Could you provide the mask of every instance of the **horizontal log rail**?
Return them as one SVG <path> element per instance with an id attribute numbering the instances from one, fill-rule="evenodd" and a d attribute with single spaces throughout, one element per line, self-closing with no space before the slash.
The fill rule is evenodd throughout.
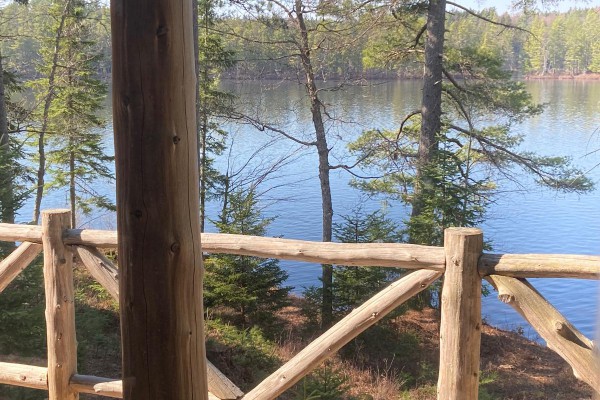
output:
<path id="1" fill-rule="evenodd" d="M 479 261 L 479 272 L 482 277 L 490 275 L 497 275 L 508 276 L 518 278 L 571 278 L 596 280 L 600 279 L 600 256 L 584 255 L 546 254 L 483 254 Z"/>
<path id="2" fill-rule="evenodd" d="M 396 267 L 416 269 L 427 269 L 443 271 L 445 262 L 443 248 L 439 247 L 392 243 L 370 243 L 362 244 L 328 243 L 288 239 L 226 234 L 203 233 L 201 237 L 202 249 L 208 253 L 222 253 L 318 263 L 354 266 L 367 266 Z M 117 248 L 117 235 L 115 231 L 67 229 L 63 238 L 65 244 L 93 246 L 99 248 Z M 42 232 L 40 227 L 24 225 L 0 224 L 0 240 L 9 241 L 27 241 L 41 244 Z"/>
<path id="3" fill-rule="evenodd" d="M 15 363 L 0 362 L 0 384 L 16 386 L 48 391 L 48 385 L 47 375 L 48 371 L 46 367 L 41 367 Z M 123 398 L 122 385 L 122 381 L 108 378 L 75 374 L 70 379 L 70 386 L 75 392 L 82 393 L 92 394 L 114 398 Z M 209 400 L 220 400 L 220 398 L 209 392 Z"/>
<path id="4" fill-rule="evenodd" d="M 439 247 L 389 243 L 348 244 L 344 243 L 327 243 L 288 239 L 208 233 L 204 233 L 201 238 L 203 250 L 208 253 L 222 253 L 309 262 L 354 266 L 373 266 L 439 270 L 443 272 L 445 264 L 443 248 Z M 600 279 L 600 255 L 538 254 L 484 254 L 479 261 L 479 272 L 481 276 L 496 275 L 524 278 L 555 278 Z M 91 246 L 101 248 L 117 248 L 117 235 L 115 231 L 85 229 L 70 229 L 65 232 L 64 239 L 65 244 Z M 38 226 L 0 223 L 0 241 L 26 241 L 34 243 L 41 243 L 41 227 Z"/>

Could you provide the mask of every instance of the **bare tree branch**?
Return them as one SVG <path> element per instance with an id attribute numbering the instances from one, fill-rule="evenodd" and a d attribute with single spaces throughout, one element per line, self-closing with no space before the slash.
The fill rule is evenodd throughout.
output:
<path id="1" fill-rule="evenodd" d="M 396 136 L 396 141 L 399 140 L 400 137 L 403 131 L 405 125 L 413 116 L 422 114 L 421 113 L 421 110 L 414 110 L 405 117 L 402 121 L 399 128 L 398 132 Z"/>
<path id="2" fill-rule="evenodd" d="M 309 142 L 301 140 L 281 129 L 271 125 L 263 123 L 257 119 L 253 118 L 249 116 L 238 112 L 234 112 L 229 118 L 247 123 L 253 126 L 257 129 L 262 132 L 269 131 L 280 134 L 285 137 L 299 144 L 306 146 L 316 146 L 316 141 Z"/>
<path id="3" fill-rule="evenodd" d="M 525 32 L 535 37 L 532 32 L 524 28 L 519 27 L 514 25 L 502 23 L 497 21 L 492 20 L 481 15 L 473 11 L 468 8 L 456 3 L 450 1 L 446 1 L 446 4 L 448 4 L 463 10 L 469 14 L 486 22 L 509 29 L 513 29 Z"/>

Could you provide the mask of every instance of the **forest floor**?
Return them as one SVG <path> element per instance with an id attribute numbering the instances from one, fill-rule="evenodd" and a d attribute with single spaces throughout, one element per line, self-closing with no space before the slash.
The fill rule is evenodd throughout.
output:
<path id="1" fill-rule="evenodd" d="M 411 399 L 418 400 L 435 399 L 439 352 L 439 316 L 437 310 L 425 309 L 420 311 L 408 310 L 397 316 L 382 321 L 342 348 L 332 360 L 284 394 L 279 399 L 325 399 L 368 400 Z M 482 331 L 481 359 L 480 400 L 500 399 L 505 400 L 565 400 L 592 399 L 592 389 L 574 378 L 570 367 L 557 355 L 546 347 L 527 339 L 517 332 L 505 331 L 484 324 Z M 225 322 L 228 318 L 226 313 L 216 317 L 213 313 L 207 321 L 207 351 L 209 359 L 226 375 L 246 392 L 317 336 L 312 324 L 302 311 L 302 298 L 293 298 L 292 304 L 277 313 L 279 324 L 269 333 L 264 329 L 239 328 Z M 120 357 L 117 313 L 113 309 L 111 313 L 102 312 L 103 324 L 91 327 L 101 335 L 103 340 L 86 345 L 84 334 L 80 340 L 79 373 L 116 378 L 120 375 Z M 46 398 L 43 392 L 28 389 L 18 390 L 0 384 L 0 400 L 30 400 Z M 16 362 L 44 366 L 46 361 L 41 358 L 26 358 L 14 356 L 0 356 L 0 361 Z M 81 395 L 82 399 L 100 399 L 96 396 Z M 323 396 L 313 397 L 318 390 Z M 93 311 L 79 309 L 85 314 Z"/>
<path id="2" fill-rule="evenodd" d="M 430 308 L 419 311 L 409 310 L 370 329 L 340 350 L 334 359 L 318 371 L 317 376 L 308 386 L 312 391 L 332 384 L 337 378 L 343 388 L 339 395 L 324 398 L 340 398 L 362 400 L 413 399 L 417 400 L 436 399 L 436 385 L 439 360 L 439 312 Z M 482 332 L 481 359 L 480 400 L 497 399 L 510 400 L 562 400 L 592 399 L 593 395 L 591 388 L 576 379 L 567 363 L 550 349 L 524 337 L 518 332 L 506 331 L 484 324 Z M 307 335 L 307 318 L 302 314 L 301 299 L 295 299 L 294 304 L 282 310 L 279 315 L 284 322 L 275 351 L 280 361 L 285 361 L 304 347 L 316 334 Z M 219 357 L 225 354 L 217 348 L 209 346 L 209 358 L 244 390 L 248 390 L 235 371 L 227 371 L 229 364 Z M 309 399 L 306 381 L 291 389 L 285 399 Z M 209 330 L 209 337 L 216 333 Z"/>

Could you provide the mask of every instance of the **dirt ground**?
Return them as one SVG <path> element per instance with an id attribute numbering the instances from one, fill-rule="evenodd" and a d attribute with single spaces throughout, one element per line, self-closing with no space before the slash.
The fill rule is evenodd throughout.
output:
<path id="1" fill-rule="evenodd" d="M 481 355 L 481 368 L 483 376 L 494 376 L 493 381 L 485 384 L 485 388 L 495 398 L 509 400 L 531 400 L 535 399 L 562 400 L 592 399 L 593 393 L 591 388 L 575 378 L 569 365 L 558 355 L 546 347 L 525 338 L 517 333 L 498 329 L 484 324 L 482 332 Z M 398 319 L 398 326 L 402 329 L 411 329 L 422 334 L 423 343 L 427 353 L 439 355 L 439 319 L 434 310 L 427 309 L 422 312 L 410 311 Z"/>

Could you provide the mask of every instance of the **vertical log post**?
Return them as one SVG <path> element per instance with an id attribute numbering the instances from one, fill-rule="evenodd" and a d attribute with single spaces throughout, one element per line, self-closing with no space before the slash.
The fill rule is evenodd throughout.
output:
<path id="1" fill-rule="evenodd" d="M 42 240 L 44 256 L 44 274 L 46 305 L 45 315 L 46 319 L 48 358 L 48 380 L 49 400 L 76 400 L 80 397 L 69 385 L 70 377 L 77 373 L 77 347 L 75 327 L 74 289 L 73 282 L 73 254 L 70 247 L 64 245 L 62 238 L 64 231 L 70 228 L 70 210 L 49 210 L 42 212 Z"/>
<path id="2" fill-rule="evenodd" d="M 208 396 L 204 341 L 202 299 L 202 253 L 200 245 L 198 164 L 195 110 L 195 77 L 192 18 L 192 0 L 111 0 L 113 83 L 113 108 L 117 185 L 117 208 L 121 326 L 123 354 L 123 391 L 125 400 L 206 400 Z"/>
<path id="3" fill-rule="evenodd" d="M 477 270 L 478 261 L 483 249 L 483 235 L 481 230 L 472 228 L 449 228 L 445 230 L 444 247 L 446 255 L 446 267 L 441 302 L 440 355 L 440 366 L 437 393 L 438 400 L 466 400 L 477 399 L 478 392 L 480 361 L 481 323 L 481 279 Z"/>

